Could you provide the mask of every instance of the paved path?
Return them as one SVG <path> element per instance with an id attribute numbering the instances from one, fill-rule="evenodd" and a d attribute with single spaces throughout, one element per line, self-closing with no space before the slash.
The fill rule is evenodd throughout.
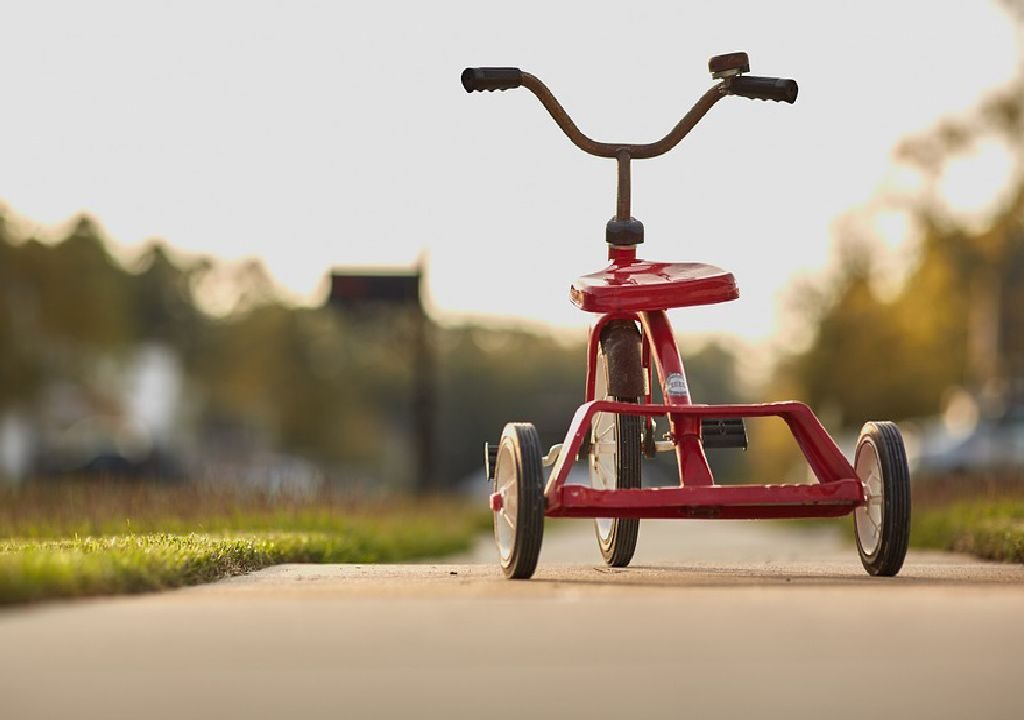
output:
<path id="1" fill-rule="evenodd" d="M 712 522 L 644 522 L 635 568 L 613 572 L 598 566 L 596 545 L 586 520 L 550 527 L 536 579 L 513 583 L 500 578 L 489 542 L 454 563 L 383 566 L 281 566 L 213 585 L 142 597 L 61 603 L 0 613 L 0 718 L 158 718 L 614 718 L 1024 718 L 1024 567 L 981 563 L 962 556 L 913 553 L 900 577 L 890 581 L 866 577 L 853 550 L 831 529 L 803 532 L 775 524 Z"/>

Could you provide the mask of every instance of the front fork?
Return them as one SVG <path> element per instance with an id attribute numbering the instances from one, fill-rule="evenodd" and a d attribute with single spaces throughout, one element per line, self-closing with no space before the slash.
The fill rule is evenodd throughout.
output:
<path id="1" fill-rule="evenodd" d="M 586 401 L 604 398 L 594 398 L 595 376 L 601 333 L 610 322 L 617 320 L 629 320 L 640 323 L 642 334 L 642 363 L 647 379 L 644 397 L 645 404 L 652 404 L 654 370 L 656 370 L 666 405 L 690 406 L 691 400 L 684 368 L 666 312 L 662 309 L 634 314 L 603 315 L 591 330 L 588 346 L 588 366 L 586 384 Z M 680 485 L 713 485 L 713 479 L 701 441 L 701 421 L 699 417 L 668 414 L 670 436 L 675 446 L 680 476 Z"/>

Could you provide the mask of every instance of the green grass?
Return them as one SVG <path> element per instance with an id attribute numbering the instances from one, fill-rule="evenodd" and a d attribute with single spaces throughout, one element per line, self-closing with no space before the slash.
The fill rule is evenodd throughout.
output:
<path id="1" fill-rule="evenodd" d="M 911 541 L 914 546 L 966 552 L 990 560 L 1024 563 L 1024 499 L 965 499 L 946 504 L 916 506 L 913 511 Z"/>
<path id="2" fill-rule="evenodd" d="M 423 527 L 398 533 L 380 534 L 380 526 L 373 528 L 356 523 L 343 533 L 268 533 L 220 536 L 194 533 L 185 535 L 167 534 L 133 535 L 41 541 L 12 540 L 0 542 L 0 605 L 61 597 L 143 592 L 197 584 L 281 563 L 390 562 L 442 555 L 465 549 L 472 536 L 457 528 Z"/>
<path id="3" fill-rule="evenodd" d="M 248 491 L 180 486 L 67 484 L 53 487 L 37 486 L 0 492 L 0 605 L 79 596 L 143 592 L 197 584 L 285 562 L 334 563 L 395 562 L 437 557 L 468 549 L 479 532 L 491 522 L 489 513 L 457 503 L 438 501 L 416 503 L 399 499 L 354 499 L 325 494 L 309 497 L 282 497 Z"/>

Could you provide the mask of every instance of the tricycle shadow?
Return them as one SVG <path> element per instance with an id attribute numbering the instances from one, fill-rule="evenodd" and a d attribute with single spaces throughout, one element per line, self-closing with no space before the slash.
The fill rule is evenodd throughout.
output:
<path id="1" fill-rule="evenodd" d="M 675 566 L 632 566 L 623 570 L 596 566 L 571 566 L 549 568 L 539 571 L 532 582 L 549 585 L 679 589 L 724 587 L 737 588 L 810 587 L 877 587 L 878 583 L 906 586 L 949 586 L 963 584 L 954 572 L 940 570 L 941 566 L 924 566 L 910 569 L 898 577 L 871 577 L 864 574 L 860 565 L 836 567 L 785 566 L 771 565 L 760 567 L 738 566 L 714 567 L 699 565 Z M 1001 582 L 993 577 L 992 583 Z"/>

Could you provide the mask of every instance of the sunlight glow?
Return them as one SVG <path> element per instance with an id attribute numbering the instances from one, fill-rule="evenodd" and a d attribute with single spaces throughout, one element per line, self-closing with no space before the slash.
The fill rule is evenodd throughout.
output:
<path id="1" fill-rule="evenodd" d="M 939 183 L 939 194 L 955 217 L 974 230 L 983 230 L 984 226 L 1008 199 L 1015 171 L 1013 155 L 1004 142 L 994 139 L 989 139 L 977 143 L 970 151 L 957 156 L 948 163 Z"/>

